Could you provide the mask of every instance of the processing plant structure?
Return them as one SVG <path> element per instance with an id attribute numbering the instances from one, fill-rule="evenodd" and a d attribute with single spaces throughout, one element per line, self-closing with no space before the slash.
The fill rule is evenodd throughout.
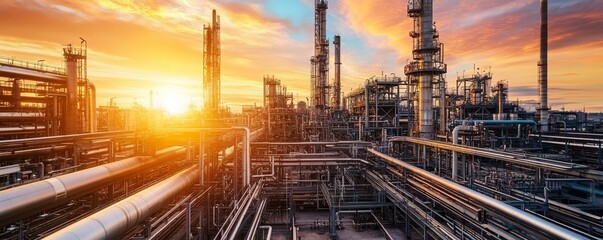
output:
<path id="1" fill-rule="evenodd" d="M 307 102 L 296 100 L 280 77 L 266 73 L 263 78 L 263 106 L 244 106 L 241 113 L 232 113 L 220 103 L 220 67 L 222 60 L 220 38 L 220 18 L 214 9 L 211 24 L 203 27 L 203 117 L 184 123 L 160 124 L 161 114 L 156 109 L 137 106 L 125 110 L 111 103 L 107 106 L 96 106 L 96 87 L 87 75 L 87 43 L 83 38 L 79 47 L 68 46 L 63 49 L 64 69 L 10 59 L 0 61 L 0 239 L 378 239 L 595 239 L 603 237 L 603 135 L 588 127 L 586 112 L 551 111 L 547 102 L 547 0 L 541 0 L 541 50 L 538 68 L 539 101 L 533 111 L 508 98 L 510 82 L 494 79 L 490 68 L 479 67 L 446 83 L 444 49 L 435 25 L 432 0 L 409 0 L 406 11 L 414 24 L 408 36 L 412 39 L 412 60 L 403 67 L 403 74 L 381 74 L 369 78 L 358 87 L 344 94 L 341 88 L 345 35 L 335 35 L 331 41 L 326 36 L 328 0 L 315 0 L 314 44 L 308 80 L 311 95 Z M 334 53 L 333 82 L 329 82 L 330 43 Z"/>

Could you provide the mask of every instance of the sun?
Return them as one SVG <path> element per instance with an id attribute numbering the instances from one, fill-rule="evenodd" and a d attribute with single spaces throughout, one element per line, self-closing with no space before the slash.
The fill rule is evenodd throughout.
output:
<path id="1" fill-rule="evenodd" d="M 169 114 L 172 115 L 180 115 L 186 113 L 191 99 L 190 97 L 184 89 L 164 89 L 160 91 L 159 96 L 157 100 L 158 102 L 158 106 Z"/>

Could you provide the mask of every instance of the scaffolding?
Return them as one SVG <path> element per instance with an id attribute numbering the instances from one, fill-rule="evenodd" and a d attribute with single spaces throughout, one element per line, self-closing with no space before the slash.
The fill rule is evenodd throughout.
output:
<path id="1" fill-rule="evenodd" d="M 204 108 L 207 113 L 214 114 L 219 111 L 220 99 L 220 75 L 221 57 L 220 34 L 220 17 L 216 15 L 216 10 L 213 10 L 212 15 L 212 21 L 211 25 L 204 25 L 203 60 L 203 73 L 204 79 L 203 86 Z"/>
<path id="2" fill-rule="evenodd" d="M 407 101 L 408 85 L 402 78 L 394 75 L 390 76 L 384 75 L 377 77 L 373 77 L 367 80 L 364 86 L 353 91 L 344 99 L 346 103 L 350 117 L 350 122 L 357 125 L 354 129 L 358 129 L 357 139 L 371 141 L 380 141 L 385 142 L 387 136 L 398 136 L 402 134 L 407 127 L 408 115 L 408 108 L 402 106 L 402 102 Z"/>
<path id="3" fill-rule="evenodd" d="M 264 105 L 266 113 L 266 119 L 264 128 L 266 129 L 267 137 L 270 141 L 284 142 L 289 141 L 301 141 L 302 131 L 301 127 L 302 121 L 302 113 L 299 112 L 294 108 L 293 97 L 292 93 L 288 93 L 286 86 L 281 85 L 281 81 L 273 76 L 264 76 Z"/>
<path id="4" fill-rule="evenodd" d="M 314 34 L 315 38 L 314 45 L 314 56 L 312 56 L 311 61 L 312 68 L 311 69 L 311 105 L 315 108 L 314 110 L 316 118 L 324 117 L 328 108 L 327 98 L 329 85 L 328 84 L 329 56 L 329 43 L 326 37 L 326 13 L 328 6 L 328 2 L 325 0 L 315 0 L 315 30 Z"/>
<path id="5" fill-rule="evenodd" d="M 409 17 L 413 18 L 413 30 L 409 34 L 413 41 L 413 61 L 409 63 L 405 66 L 405 73 L 411 86 L 411 92 L 418 92 L 419 94 L 414 94 L 413 104 L 415 111 L 413 115 L 412 135 L 430 139 L 434 139 L 434 132 L 436 128 L 434 117 L 438 112 L 442 113 L 440 117 L 444 115 L 445 107 L 445 84 L 444 75 L 447 71 L 447 67 L 444 61 L 443 44 L 439 42 L 439 35 L 433 23 L 433 5 L 432 0 L 409 0 L 407 11 Z M 434 108 L 434 100 L 439 106 L 439 108 Z M 445 125 L 441 120 L 440 126 Z"/>

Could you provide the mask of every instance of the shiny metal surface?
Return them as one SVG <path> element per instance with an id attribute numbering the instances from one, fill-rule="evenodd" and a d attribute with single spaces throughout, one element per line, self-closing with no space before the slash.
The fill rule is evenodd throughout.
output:
<path id="1" fill-rule="evenodd" d="M 9 223 L 13 221 L 16 216 L 22 217 L 34 213 L 39 212 L 52 207 L 56 204 L 89 192 L 96 190 L 99 185 L 105 184 L 113 179 L 117 178 L 149 166 L 160 161 L 183 155 L 186 149 L 182 147 L 172 147 L 158 151 L 154 157 L 134 157 L 92 168 L 85 169 L 80 171 L 40 181 L 5 190 L 0 192 L 0 224 Z"/>
<path id="2" fill-rule="evenodd" d="M 148 218 L 160 209 L 174 197 L 197 181 L 199 172 L 197 166 L 193 166 L 163 181 L 104 209 L 69 226 L 43 239 L 117 239 L 128 230 Z"/>
<path id="3" fill-rule="evenodd" d="M 372 149 L 368 149 L 369 152 L 378 157 L 395 166 L 403 168 L 411 172 L 457 192 L 466 197 L 485 206 L 492 208 L 499 213 L 504 214 L 510 217 L 520 223 L 528 225 L 535 228 L 552 237 L 562 239 L 588 239 L 583 236 L 533 215 L 516 208 L 468 188 L 441 177 L 405 162 Z"/>
<path id="4" fill-rule="evenodd" d="M 432 139 L 434 138 L 433 102 L 432 98 L 433 92 L 433 75 L 429 74 L 421 74 L 419 80 L 419 130 L 421 138 Z M 425 0 L 422 2 L 423 12 L 420 19 L 421 28 L 419 33 L 421 34 L 419 44 L 425 48 L 433 48 L 433 5 L 432 0 Z M 421 68 L 431 66 L 433 53 L 428 51 L 423 51 L 419 64 Z"/>

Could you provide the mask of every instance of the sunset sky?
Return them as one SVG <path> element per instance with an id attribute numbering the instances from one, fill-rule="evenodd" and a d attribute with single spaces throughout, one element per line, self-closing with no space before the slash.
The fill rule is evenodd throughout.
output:
<path id="1" fill-rule="evenodd" d="M 310 57 L 313 52 L 314 0 L 142 0 L 138 1 L 116 0 L 94 0 L 76 1 L 54 0 L 2 0 L 0 4 L 0 57 L 32 61 L 44 59 L 44 64 L 60 66 L 62 61 L 62 45 L 70 43 L 79 44 L 79 36 L 87 39 L 89 48 L 88 77 L 98 86 L 98 105 L 106 105 L 112 96 L 123 107 L 138 101 L 146 106 L 150 90 L 159 91 L 159 100 L 186 105 L 191 101 L 199 106 L 202 100 L 202 28 L 210 21 L 212 8 L 217 10 L 222 22 L 222 102 L 236 111 L 243 105 L 262 104 L 262 79 L 264 75 L 276 75 L 300 101 L 309 95 L 310 75 Z M 490 67 L 495 81 L 507 80 L 511 86 L 510 99 L 537 99 L 537 68 L 539 45 L 539 1 L 476 0 L 435 0 L 434 19 L 445 47 L 446 61 L 449 67 L 447 78 L 450 86 L 454 86 L 457 73 L 472 72 L 474 64 L 481 68 Z M 549 0 L 549 102 L 554 109 L 564 108 L 603 112 L 603 0 Z M 403 75 L 403 67 L 410 56 L 412 43 L 407 33 L 411 30 L 411 19 L 406 16 L 406 0 L 330 0 L 328 12 L 328 38 L 338 33 L 342 38 L 342 90 L 347 92 L 363 83 L 365 79 L 381 73 Z"/>

